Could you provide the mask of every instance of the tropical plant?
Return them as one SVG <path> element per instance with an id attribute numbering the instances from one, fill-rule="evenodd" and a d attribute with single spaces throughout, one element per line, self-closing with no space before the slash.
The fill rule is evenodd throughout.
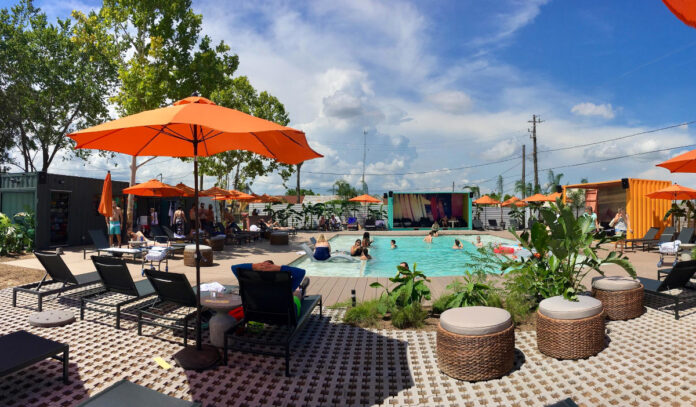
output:
<path id="1" fill-rule="evenodd" d="M 514 225 L 518 225 L 524 227 L 525 214 L 524 209 L 519 208 L 515 205 L 511 205 L 510 208 L 508 215 L 511 221 Z"/>
<path id="2" fill-rule="evenodd" d="M 473 198 L 476 199 L 480 197 L 481 195 L 480 191 L 480 187 L 477 185 L 465 185 L 461 188 L 465 189 L 469 189 L 469 191 L 473 194 Z"/>
<path id="3" fill-rule="evenodd" d="M 380 209 L 373 209 L 369 206 L 367 207 L 368 215 L 370 218 L 375 219 L 384 219 L 387 215 L 387 211 L 383 209 L 385 208 L 383 204 L 381 204 L 379 208 Z"/>
<path id="4" fill-rule="evenodd" d="M 561 180 L 563 177 L 563 173 L 555 174 L 552 170 L 548 170 L 547 177 L 548 182 L 544 185 L 544 189 L 546 194 L 551 193 L 555 193 L 558 186 L 561 186 Z"/>
<path id="5" fill-rule="evenodd" d="M 566 299 L 574 301 L 582 290 L 582 280 L 593 270 L 604 276 L 601 267 L 607 264 L 614 264 L 620 267 L 633 277 L 637 276 L 635 270 L 628 258 L 615 251 L 610 251 L 604 258 L 600 258 L 597 253 L 600 245 L 612 240 L 602 233 L 594 233 L 591 219 L 585 216 L 575 217 L 570 208 L 558 200 L 549 206 L 540 209 L 540 221 L 532 226 L 531 232 L 526 231 L 519 235 L 512 233 L 522 246 L 532 252 L 533 256 L 521 262 L 508 262 L 504 268 L 515 274 L 522 274 L 534 280 L 529 283 L 535 284 L 547 278 L 558 283 L 552 293 L 536 291 L 543 296 L 562 294 Z"/>
<path id="6" fill-rule="evenodd" d="M 668 220 L 671 216 L 674 221 L 676 229 L 680 228 L 681 219 L 687 217 L 687 207 L 679 204 L 675 202 L 673 202 L 669 210 L 665 214 L 663 220 Z"/>
<path id="7" fill-rule="evenodd" d="M 433 303 L 433 311 L 439 313 L 452 308 L 472 306 L 501 306 L 500 298 L 496 294 L 494 288 L 486 283 L 485 278 L 485 274 L 477 273 L 472 273 L 467 271 L 463 277 L 463 281 L 456 279 L 446 287 L 451 293 L 444 295 L 437 301 Z"/>
<path id="8" fill-rule="evenodd" d="M 414 303 L 420 304 L 423 299 L 430 300 L 431 296 L 430 290 L 426 283 L 430 281 L 425 274 L 417 269 L 417 264 L 414 263 L 412 271 L 402 266 L 397 266 L 397 272 L 396 276 L 388 279 L 393 283 L 397 284 L 395 288 L 390 290 L 377 281 L 369 285 L 374 288 L 383 288 L 384 291 L 381 297 L 384 301 L 381 304 L 380 309 L 383 314 L 391 310 L 401 308 Z"/>
<path id="9" fill-rule="evenodd" d="M 34 217 L 32 213 L 28 212 L 23 212 L 15 215 L 16 223 L 13 223 L 9 217 L 0 212 L 0 255 L 6 255 L 12 253 L 21 253 L 32 249 L 34 242 Z"/>
<path id="10" fill-rule="evenodd" d="M 355 187 L 351 186 L 347 181 L 340 179 L 342 180 L 338 180 L 334 183 L 334 187 L 336 191 L 336 195 L 340 196 L 341 198 L 345 200 L 349 199 L 358 195 L 358 192 Z"/>
<path id="11" fill-rule="evenodd" d="M 514 190 L 520 194 L 525 197 L 533 195 L 533 190 L 534 190 L 533 186 L 531 182 L 527 183 L 526 184 L 521 181 L 523 180 L 519 180 L 514 183 L 516 184 L 515 185 Z"/>
<path id="12" fill-rule="evenodd" d="M 569 192 L 568 191 L 566 195 L 568 199 L 569 204 L 574 211 L 576 217 L 580 215 L 580 211 L 581 212 L 585 205 L 585 190 L 581 189 L 574 189 Z"/>

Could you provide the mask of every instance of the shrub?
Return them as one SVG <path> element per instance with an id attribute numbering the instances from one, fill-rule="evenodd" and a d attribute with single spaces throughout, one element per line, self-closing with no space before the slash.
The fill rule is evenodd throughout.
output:
<path id="1" fill-rule="evenodd" d="M 523 293 L 519 291 L 508 292 L 504 300 L 504 304 L 503 308 L 507 310 L 511 315 L 515 323 L 518 324 L 525 322 L 529 319 L 530 315 L 534 310 L 538 303 L 533 300 Z"/>
<path id="2" fill-rule="evenodd" d="M 419 328 L 423 326 L 424 322 L 428 315 L 428 312 L 421 307 L 420 303 L 413 303 L 395 310 L 391 314 L 391 321 L 393 326 L 400 329 L 411 328 Z"/>
<path id="3" fill-rule="evenodd" d="M 23 212 L 15 215 L 15 224 L 4 214 L 0 213 L 0 255 L 5 255 L 9 253 L 21 253 L 32 248 L 34 241 L 34 218 L 32 213 Z"/>
<path id="4" fill-rule="evenodd" d="M 485 306 L 502 307 L 502 301 L 494 288 L 486 283 L 485 278 L 486 274 L 466 272 L 463 281 L 457 280 L 445 287 L 452 292 L 442 296 L 433 303 L 433 312 L 437 313 L 441 313 L 448 309 L 460 307 L 473 306 Z"/>
<path id="5" fill-rule="evenodd" d="M 375 299 L 359 303 L 354 307 L 348 308 L 343 317 L 343 322 L 352 325 L 365 328 L 366 327 L 375 327 L 378 321 L 382 318 L 383 314 L 378 311 L 380 300 Z"/>

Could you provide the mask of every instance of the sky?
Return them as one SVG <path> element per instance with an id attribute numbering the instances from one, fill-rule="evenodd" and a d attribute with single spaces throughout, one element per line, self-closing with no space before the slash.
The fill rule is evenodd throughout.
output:
<path id="1" fill-rule="evenodd" d="M 387 191 L 448 191 L 478 184 L 485 193 L 496 188 L 497 175 L 503 175 L 504 193 L 514 193 L 514 184 L 522 175 L 522 144 L 531 156 L 530 121 L 535 114 L 544 121 L 537 126 L 539 180 L 546 184 L 548 169 L 563 174 L 562 183 L 578 183 L 583 177 L 593 182 L 631 177 L 670 180 L 696 188 L 696 181 L 691 174 L 672 174 L 654 164 L 696 147 L 696 121 L 696 103 L 696 30 L 683 24 L 659 1 L 587 1 L 507 0 L 494 2 L 468 1 L 254 1 L 194 0 L 193 9 L 203 15 L 202 33 L 226 42 L 241 59 L 237 74 L 248 76 L 253 85 L 278 97 L 289 113 L 292 127 L 305 131 L 310 144 L 325 157 L 307 162 L 302 167 L 302 187 L 327 195 L 338 178 L 359 186 L 363 165 L 363 142 L 366 138 L 365 178 L 371 194 L 380 195 Z M 89 162 L 57 161 L 49 171 L 101 178 L 110 167 L 115 179 L 127 180 L 129 157 L 121 156 L 112 161 L 96 158 Z M 162 174 L 165 183 L 193 182 L 190 165 L 171 158 L 157 158 L 138 171 L 138 183 Z M 77 1 L 36 1 L 51 19 L 67 17 L 72 9 L 88 10 L 100 4 Z M 285 192 L 279 175 L 257 178 L 251 188 L 256 193 L 278 194 Z M 526 159 L 526 181 L 533 180 L 532 157 Z"/>

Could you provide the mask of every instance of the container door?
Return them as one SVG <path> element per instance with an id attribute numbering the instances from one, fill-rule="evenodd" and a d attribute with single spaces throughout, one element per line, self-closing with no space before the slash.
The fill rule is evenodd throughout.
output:
<path id="1" fill-rule="evenodd" d="M 34 211 L 35 207 L 35 203 L 34 192 L 28 191 L 24 191 L 22 192 L 2 192 L 1 197 L 1 201 L 2 203 L 0 211 L 11 219 L 16 213 L 28 211 L 26 210 Z"/>
<path id="2" fill-rule="evenodd" d="M 49 218 L 50 232 L 50 236 L 49 245 L 53 246 L 62 245 L 66 245 L 68 241 L 68 225 L 70 197 L 70 192 L 60 191 L 51 191 L 50 194 Z"/>

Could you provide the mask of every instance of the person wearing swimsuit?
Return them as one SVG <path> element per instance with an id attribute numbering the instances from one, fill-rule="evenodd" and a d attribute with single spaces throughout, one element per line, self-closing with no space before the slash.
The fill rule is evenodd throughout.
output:
<path id="1" fill-rule="evenodd" d="M 318 238 L 316 244 L 315 243 L 314 258 L 317 260 L 328 260 L 331 256 L 331 248 L 329 242 L 325 238 L 325 237 L 322 233 Z"/>

